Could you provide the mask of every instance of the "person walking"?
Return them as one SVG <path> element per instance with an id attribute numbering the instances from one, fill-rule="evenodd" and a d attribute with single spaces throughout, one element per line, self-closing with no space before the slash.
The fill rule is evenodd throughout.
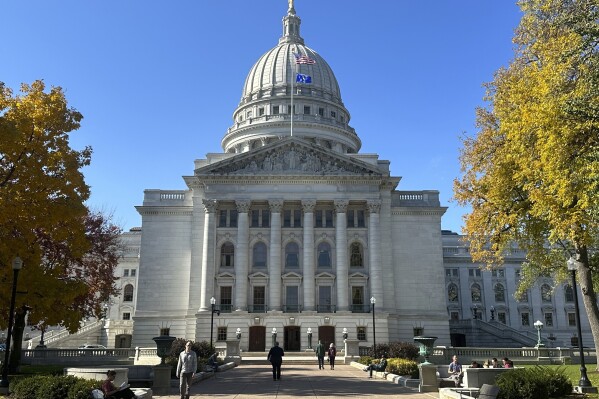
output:
<path id="1" fill-rule="evenodd" d="M 266 359 L 272 364 L 273 378 L 274 381 L 280 380 L 281 374 L 282 357 L 284 356 L 284 352 L 282 348 L 279 347 L 279 342 L 275 342 L 274 346 L 270 350 Z"/>
<path id="2" fill-rule="evenodd" d="M 182 399 L 189 399 L 190 397 L 189 390 L 191 386 L 193 377 L 197 369 L 197 354 L 191 349 L 192 342 L 188 341 L 185 346 L 185 350 L 180 353 L 176 371 L 176 377 L 180 379 L 179 385 L 180 397 Z"/>
<path id="3" fill-rule="evenodd" d="M 318 363 L 319 369 L 324 369 L 324 364 L 325 350 L 324 346 L 321 341 L 320 339 L 315 349 L 315 352 L 318 359 Z"/>
<path id="4" fill-rule="evenodd" d="M 328 354 L 330 366 L 331 371 L 332 370 L 334 370 L 335 361 L 336 353 L 336 348 L 334 343 L 331 343 L 329 348 L 328 350 Z"/>

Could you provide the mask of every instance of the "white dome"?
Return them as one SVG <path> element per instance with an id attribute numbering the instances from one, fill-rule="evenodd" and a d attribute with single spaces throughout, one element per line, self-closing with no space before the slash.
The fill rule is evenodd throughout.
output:
<path id="1" fill-rule="evenodd" d="M 245 82 L 240 103 L 233 115 L 234 124 L 228 131 L 221 143 L 225 152 L 244 152 L 291 134 L 342 153 L 357 153 L 361 146 L 361 142 L 354 130 L 349 125 L 350 115 L 343 104 L 338 83 L 332 70 L 326 61 L 315 51 L 305 45 L 299 33 L 300 18 L 295 15 L 295 10 L 291 7 L 283 20 L 283 34 L 278 45 L 261 56 L 251 69 Z M 303 64 L 296 64 L 296 55 L 306 56 L 315 63 Z M 296 83 L 297 73 L 311 77 L 311 83 Z M 290 111 L 292 100 L 295 111 L 293 118 L 293 131 Z"/>

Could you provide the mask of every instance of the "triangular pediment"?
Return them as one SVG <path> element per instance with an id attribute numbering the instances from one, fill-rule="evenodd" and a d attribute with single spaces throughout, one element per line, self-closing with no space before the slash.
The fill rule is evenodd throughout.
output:
<path id="1" fill-rule="evenodd" d="M 373 165 L 330 150 L 294 137 L 288 137 L 251 151 L 239 154 L 221 161 L 194 170 L 196 176 L 230 175 L 234 176 L 239 175 L 308 175 L 316 176 L 329 175 L 351 175 L 382 176 L 381 172 Z"/>

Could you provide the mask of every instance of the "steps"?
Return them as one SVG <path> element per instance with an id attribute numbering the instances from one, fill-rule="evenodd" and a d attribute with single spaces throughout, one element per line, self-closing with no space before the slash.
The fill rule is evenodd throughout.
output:
<path id="1" fill-rule="evenodd" d="M 288 350 L 283 358 L 283 363 L 287 365 L 289 364 L 308 365 L 318 365 L 317 358 L 314 351 L 296 352 L 289 352 Z M 270 365 L 267 359 L 268 352 L 241 352 L 241 364 L 248 365 Z M 343 354 L 338 354 L 337 359 L 343 358 Z"/>

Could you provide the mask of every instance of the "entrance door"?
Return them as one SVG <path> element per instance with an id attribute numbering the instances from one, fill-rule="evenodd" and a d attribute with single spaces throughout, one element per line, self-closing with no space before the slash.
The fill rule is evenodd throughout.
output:
<path id="1" fill-rule="evenodd" d="M 325 347 L 325 349 L 328 349 L 331 343 L 335 343 L 335 346 L 338 346 L 336 342 L 335 341 L 335 328 L 331 326 L 319 326 L 318 335 L 319 333 L 318 338 L 322 343 Z"/>
<path id="2" fill-rule="evenodd" d="M 284 329 L 284 350 L 289 351 L 298 351 L 301 349 L 300 336 L 300 327 L 296 326 L 285 326 Z"/>
<path id="3" fill-rule="evenodd" d="M 253 326 L 249 328 L 249 346 L 248 350 L 251 352 L 265 352 L 266 327 L 262 326 Z"/>

